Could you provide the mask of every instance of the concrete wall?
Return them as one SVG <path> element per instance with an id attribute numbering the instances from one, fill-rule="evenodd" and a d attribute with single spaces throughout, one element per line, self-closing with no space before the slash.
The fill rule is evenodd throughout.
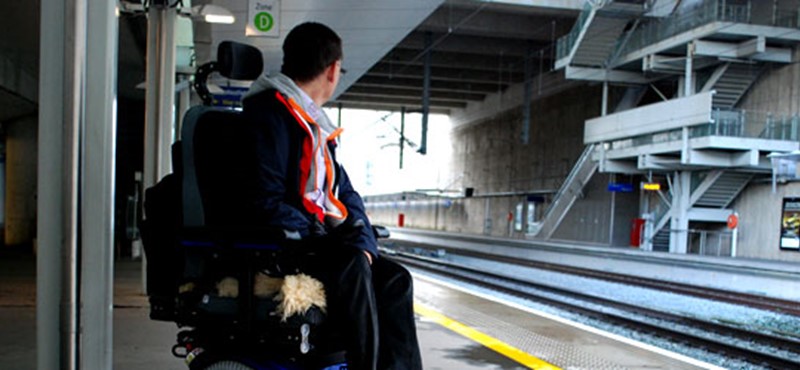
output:
<path id="1" fill-rule="evenodd" d="M 779 246 L 782 212 L 782 202 L 784 197 L 800 197 L 800 183 L 795 182 L 777 186 L 776 194 L 772 193 L 771 184 L 765 183 L 751 184 L 742 195 L 738 198 L 733 207 L 739 214 L 739 230 L 737 250 L 737 256 L 742 257 L 787 261 L 800 262 L 800 252 L 785 250 L 780 250 Z"/>
<path id="2" fill-rule="evenodd" d="M 522 127 L 522 112 L 520 108 L 501 113 L 490 119 L 455 127 L 453 135 L 453 173 L 462 175 L 462 186 L 475 188 L 475 194 L 489 194 L 499 192 L 541 190 L 556 190 L 572 168 L 573 164 L 583 151 L 583 126 L 585 119 L 599 115 L 601 93 L 599 87 L 585 87 L 533 102 L 532 107 L 529 144 L 522 144 L 520 138 Z"/>
<path id="3" fill-rule="evenodd" d="M 463 124 L 455 128 L 452 135 L 452 173 L 456 186 L 474 188 L 475 197 L 451 199 L 410 199 L 380 202 L 366 201 L 370 216 L 375 223 L 396 225 L 399 212 L 405 214 L 405 226 L 410 227 L 520 238 L 525 237 L 526 229 L 528 194 L 548 193 L 543 196 L 548 199 L 558 190 L 584 149 L 583 130 L 585 119 L 600 115 L 601 91 L 600 86 L 586 86 L 533 102 L 529 144 L 521 144 L 522 112 L 520 108 L 498 113 L 494 117 L 477 122 Z M 638 194 L 630 193 L 613 195 L 606 190 L 610 175 L 597 173 L 585 190 L 586 197 L 578 201 L 559 230 L 554 234 L 554 238 L 609 245 L 628 246 L 630 222 L 638 214 Z M 516 230 L 508 219 L 509 213 L 515 218 L 520 202 L 522 206 L 523 230 Z M 540 220 L 548 204 L 539 203 L 535 205 L 536 220 Z M 610 217 L 613 196 L 617 216 Z M 507 192 L 514 195 L 499 195 Z"/>
<path id="4" fill-rule="evenodd" d="M 5 245 L 15 245 L 28 244 L 32 242 L 36 233 L 36 207 L 38 131 L 37 117 L 33 115 L 11 122 L 5 122 L 4 126 L 6 133 L 6 164 Z"/>
<path id="5" fill-rule="evenodd" d="M 800 64 L 794 63 L 795 64 L 783 65 L 777 64 L 769 66 L 760 79 L 756 81 L 752 87 L 742 99 L 738 107 L 749 111 L 778 114 L 795 114 L 800 113 Z M 800 49 L 796 49 L 793 55 L 795 61 L 800 60 Z"/>
<path id="6" fill-rule="evenodd" d="M 740 230 L 738 238 L 738 256 L 745 257 L 794 261 L 800 261 L 800 253 L 778 249 L 782 201 L 783 197 L 800 196 L 800 184 L 790 183 L 778 187 L 776 194 L 772 194 L 770 184 L 752 184 L 746 188 L 736 201 L 732 208 L 740 213 Z M 743 98 L 738 107 L 756 113 L 782 115 L 793 115 L 800 114 L 800 64 L 771 65 Z M 794 51 L 794 60 L 800 60 L 800 48 Z M 758 123 L 757 131 L 761 130 L 762 123 Z"/>
<path id="7" fill-rule="evenodd" d="M 610 174 L 596 173 L 583 190 L 584 197 L 577 200 L 551 238 L 556 239 L 617 246 L 630 246 L 630 231 L 632 220 L 639 215 L 639 193 L 612 193 L 607 190 L 607 186 L 612 180 Z M 638 180 L 617 178 L 613 181 L 631 183 L 637 188 Z"/>

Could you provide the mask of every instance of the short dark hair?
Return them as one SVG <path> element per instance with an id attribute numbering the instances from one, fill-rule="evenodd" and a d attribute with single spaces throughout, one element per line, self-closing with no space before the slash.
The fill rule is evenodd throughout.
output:
<path id="1" fill-rule="evenodd" d="M 281 72 L 296 81 L 305 82 L 312 80 L 322 73 L 326 68 L 336 61 L 343 58 L 341 38 L 330 28 L 320 23 L 308 22 L 294 27 L 289 33 L 283 43 L 283 61 Z"/>

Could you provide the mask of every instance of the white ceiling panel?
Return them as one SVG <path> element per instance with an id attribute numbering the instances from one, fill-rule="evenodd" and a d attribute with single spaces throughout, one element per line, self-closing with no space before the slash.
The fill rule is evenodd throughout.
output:
<path id="1" fill-rule="evenodd" d="M 349 72 L 342 78 L 336 95 L 345 90 L 433 12 L 444 0 L 284 0 L 280 2 L 280 38 L 254 37 L 245 36 L 248 0 L 212 0 L 214 4 L 222 6 L 232 11 L 237 19 L 233 25 L 213 25 L 211 33 L 211 46 L 214 51 L 219 42 L 229 40 L 247 43 L 259 47 L 264 54 L 267 71 L 279 71 L 282 58 L 281 45 L 286 34 L 296 25 L 308 21 L 320 22 L 332 28 L 343 38 L 344 66 Z"/>

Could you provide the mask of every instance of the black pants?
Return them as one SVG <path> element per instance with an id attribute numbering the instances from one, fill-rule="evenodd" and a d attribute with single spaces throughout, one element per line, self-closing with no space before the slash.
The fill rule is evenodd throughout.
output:
<path id="1" fill-rule="evenodd" d="M 336 250 L 318 255 L 309 272 L 323 282 L 325 286 L 328 305 L 328 319 L 334 322 L 344 337 L 349 370 L 415 370 L 422 369 L 419 348 L 414 321 L 412 279 L 408 271 L 399 264 L 384 258 L 375 259 L 371 267 L 363 252 L 355 248 L 336 248 Z"/>

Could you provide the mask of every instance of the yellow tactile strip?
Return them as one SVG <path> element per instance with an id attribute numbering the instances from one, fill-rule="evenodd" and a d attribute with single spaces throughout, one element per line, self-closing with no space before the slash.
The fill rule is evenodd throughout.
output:
<path id="1" fill-rule="evenodd" d="M 489 335 L 458 322 L 420 303 L 414 303 L 414 309 L 417 314 L 439 324 L 448 329 L 483 345 L 531 369 L 542 370 L 560 370 L 560 368 L 533 356 L 519 349 Z"/>

